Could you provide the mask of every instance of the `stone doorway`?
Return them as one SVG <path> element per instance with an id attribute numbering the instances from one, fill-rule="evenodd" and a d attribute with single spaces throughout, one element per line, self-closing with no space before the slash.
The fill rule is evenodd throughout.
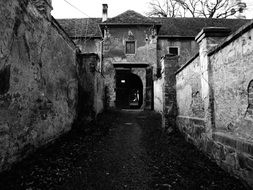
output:
<path id="1" fill-rule="evenodd" d="M 139 76 L 135 74 L 131 73 L 131 69 L 125 69 L 123 70 L 116 70 L 116 104 L 117 108 L 130 109 L 140 109 L 143 103 L 143 85 L 141 80 Z"/>

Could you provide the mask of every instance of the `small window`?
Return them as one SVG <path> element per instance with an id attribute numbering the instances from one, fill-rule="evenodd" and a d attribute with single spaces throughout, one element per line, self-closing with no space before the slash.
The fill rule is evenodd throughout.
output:
<path id="1" fill-rule="evenodd" d="M 135 54 L 135 41 L 126 41 L 126 54 Z"/>
<path id="2" fill-rule="evenodd" d="M 179 55 L 179 48 L 177 47 L 169 47 L 169 54 L 175 55 Z"/>

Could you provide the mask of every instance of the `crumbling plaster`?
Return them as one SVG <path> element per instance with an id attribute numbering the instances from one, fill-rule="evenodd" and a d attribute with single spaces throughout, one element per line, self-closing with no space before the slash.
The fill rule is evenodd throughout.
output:
<path id="1" fill-rule="evenodd" d="M 46 16 L 41 14 L 31 1 L 26 0 L 22 1 L 17 0 L 9 1 L 5 0 L 0 2 L 0 78 L 5 80 L 0 82 L 0 170 L 6 169 L 14 162 L 22 158 L 37 147 L 45 144 L 54 139 L 63 133 L 71 129 L 71 125 L 76 115 L 75 109 L 76 107 L 77 84 L 76 67 L 76 51 L 73 43 L 61 30 L 54 21 L 50 21 Z"/>

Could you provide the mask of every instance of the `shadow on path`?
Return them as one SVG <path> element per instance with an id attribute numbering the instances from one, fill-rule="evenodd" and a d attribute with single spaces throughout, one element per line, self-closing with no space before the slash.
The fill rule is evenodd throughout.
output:
<path id="1" fill-rule="evenodd" d="M 241 190 L 245 188 L 241 182 L 225 173 L 214 163 L 209 160 L 192 145 L 187 143 L 180 134 L 175 133 L 168 135 L 163 133 L 161 127 L 161 119 L 159 115 L 153 112 L 146 111 L 142 112 L 132 111 L 110 111 L 101 115 L 97 121 L 87 125 L 82 125 L 63 136 L 52 144 L 40 149 L 30 157 L 15 165 L 12 170 L 5 172 L 0 175 L 0 190 L 22 189 L 33 190 L 43 189 L 90 190 L 94 189 L 103 190 L 114 190 L 127 189 L 136 190 L 163 189 L 176 189 L 181 190 L 188 189 L 199 190 L 197 189 L 216 190 Z"/>

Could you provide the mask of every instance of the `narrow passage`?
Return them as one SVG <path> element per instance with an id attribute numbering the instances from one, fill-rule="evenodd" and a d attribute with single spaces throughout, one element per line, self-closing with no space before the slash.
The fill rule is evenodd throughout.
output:
<path id="1" fill-rule="evenodd" d="M 38 150 L 34 154 L 15 166 L 11 170 L 0 175 L 0 190 L 20 189 L 31 190 L 51 190 L 55 189 L 66 190 L 119 190 L 123 189 L 136 190 L 163 189 L 175 189 L 182 190 L 186 189 L 239 190 L 245 189 L 242 183 L 221 170 L 217 165 L 209 160 L 191 144 L 187 143 L 179 133 L 164 134 L 161 128 L 161 119 L 159 115 L 153 112 L 147 111 L 110 111 L 101 115 L 97 121 L 88 125 L 80 125 L 78 129 L 74 129 L 69 133 L 63 136 L 52 144 Z"/>

